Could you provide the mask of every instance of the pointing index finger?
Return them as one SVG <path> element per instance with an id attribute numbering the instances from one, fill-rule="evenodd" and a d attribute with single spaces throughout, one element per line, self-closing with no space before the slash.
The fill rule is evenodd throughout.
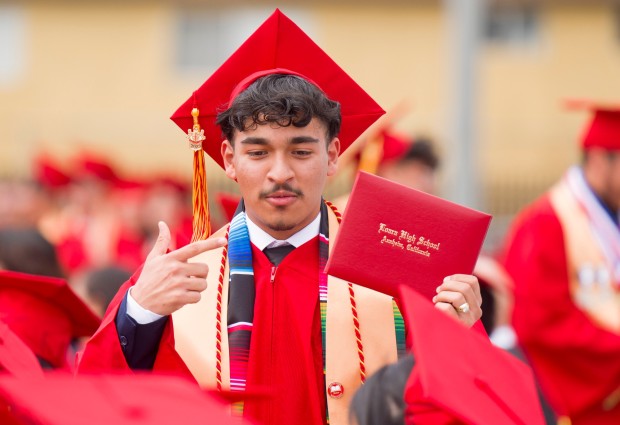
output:
<path id="1" fill-rule="evenodd" d="M 227 242 L 226 238 L 220 237 L 216 238 L 211 238 L 204 240 L 193 242 L 168 254 L 172 257 L 180 261 L 186 261 L 191 258 L 197 255 L 207 251 L 219 248 L 225 246 Z"/>

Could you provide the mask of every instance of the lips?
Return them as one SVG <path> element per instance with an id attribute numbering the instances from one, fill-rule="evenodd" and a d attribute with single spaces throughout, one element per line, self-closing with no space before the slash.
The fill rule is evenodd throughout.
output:
<path id="1" fill-rule="evenodd" d="M 276 191 L 266 196 L 265 198 L 271 205 L 276 206 L 287 206 L 293 203 L 298 199 L 298 195 L 292 192 L 286 191 Z"/>

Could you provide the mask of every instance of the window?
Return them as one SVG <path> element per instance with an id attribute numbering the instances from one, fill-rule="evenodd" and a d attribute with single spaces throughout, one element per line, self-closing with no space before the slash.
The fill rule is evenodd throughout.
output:
<path id="1" fill-rule="evenodd" d="M 177 37 L 175 59 L 177 68 L 182 71 L 212 71 L 221 65 L 260 25 L 273 12 L 273 8 L 241 8 L 227 9 L 201 8 L 197 6 L 188 6 L 178 9 L 177 14 Z M 283 11 L 312 37 L 311 23 L 307 14 L 299 10 L 287 10 Z"/>
<path id="2" fill-rule="evenodd" d="M 531 44 L 537 40 L 539 33 L 539 10 L 537 5 L 528 2 L 508 1 L 496 1 L 489 4 L 486 11 L 486 16 L 484 30 L 485 39 L 490 42 L 499 43 L 520 45 L 525 44 Z"/>
<path id="3" fill-rule="evenodd" d="M 24 12 L 19 6 L 0 5 L 0 88 L 14 84 L 20 77 L 24 71 L 25 59 L 25 39 L 26 33 Z"/>

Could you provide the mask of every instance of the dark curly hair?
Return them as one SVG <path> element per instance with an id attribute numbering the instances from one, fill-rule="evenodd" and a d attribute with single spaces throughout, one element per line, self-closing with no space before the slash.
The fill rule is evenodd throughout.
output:
<path id="1" fill-rule="evenodd" d="M 351 401 L 349 416 L 349 423 L 360 425 L 404 425 L 407 405 L 404 399 L 404 393 L 407 382 L 415 363 L 413 355 L 409 354 L 397 362 L 384 366 L 369 377 L 364 385 L 358 389 Z"/>
<path id="2" fill-rule="evenodd" d="M 275 123 L 279 126 L 285 127 L 289 126 L 306 127 L 314 117 L 319 120 L 326 126 L 326 134 L 328 143 L 339 134 L 341 122 L 340 104 L 330 99 L 315 85 L 298 76 L 287 74 L 270 74 L 256 80 L 236 97 L 231 106 L 217 115 L 216 123 L 221 127 L 224 137 L 232 143 L 235 130 L 244 131 L 262 125 Z"/>

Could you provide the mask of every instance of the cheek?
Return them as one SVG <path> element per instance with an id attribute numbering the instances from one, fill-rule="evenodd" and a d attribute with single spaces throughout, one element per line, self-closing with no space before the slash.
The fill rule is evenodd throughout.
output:
<path id="1" fill-rule="evenodd" d="M 245 161 L 240 161 L 235 164 L 235 168 L 236 176 L 239 181 L 249 181 L 247 182 L 257 181 L 261 176 L 261 169 Z"/>
<path id="2" fill-rule="evenodd" d="M 620 161 L 616 161 L 610 171 L 611 181 L 612 186 L 613 184 L 614 189 L 616 192 L 620 190 Z"/>
<path id="3" fill-rule="evenodd" d="M 295 170 L 295 175 L 298 182 L 302 182 L 307 185 L 318 186 L 320 182 L 321 182 L 327 178 L 328 171 L 328 167 L 323 165 L 322 163 L 315 163 L 311 164 L 306 164 L 300 167 Z"/>

